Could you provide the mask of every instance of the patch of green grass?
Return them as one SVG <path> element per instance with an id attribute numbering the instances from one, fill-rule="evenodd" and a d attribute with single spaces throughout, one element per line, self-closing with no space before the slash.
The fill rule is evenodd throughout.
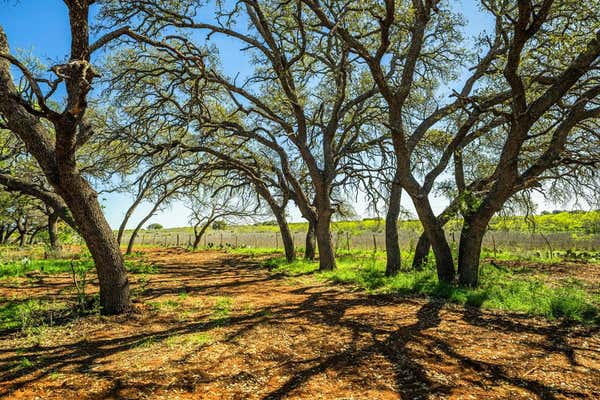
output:
<path id="1" fill-rule="evenodd" d="M 179 307 L 180 303 L 179 302 L 175 300 L 169 299 L 170 300 L 158 301 L 152 301 L 145 303 L 154 311 L 170 311 L 175 309 Z"/>
<path id="2" fill-rule="evenodd" d="M 402 271 L 395 277 L 385 277 L 385 257 L 366 253 L 362 256 L 349 256 L 339 257 L 337 261 L 338 268 L 334 271 L 318 272 L 318 262 L 298 260 L 288 264 L 283 258 L 272 259 L 264 263 L 275 273 L 282 273 L 290 276 L 311 275 L 318 279 L 335 283 L 350 284 L 372 293 L 391 293 L 405 295 L 422 295 L 445 299 L 451 302 L 470 306 L 521 312 L 545 317 L 551 319 L 560 318 L 587 323 L 594 323 L 600 321 L 600 298 L 595 299 L 592 294 L 587 292 L 582 284 L 575 280 L 564 281 L 558 286 L 546 283 L 548 277 L 519 270 L 515 271 L 489 264 L 482 265 L 479 287 L 473 289 L 440 283 L 433 265 L 429 265 L 421 271 Z"/>
<path id="3" fill-rule="evenodd" d="M 55 302 L 36 300 L 31 299 L 26 301 L 12 300 L 8 300 L 0 302 L 0 330 L 19 329 L 23 331 L 37 327 L 47 325 L 52 325 L 55 319 L 67 312 L 67 305 L 63 302 Z"/>
<path id="4" fill-rule="evenodd" d="M 232 309 L 233 303 L 233 299 L 228 297 L 217 297 L 214 304 L 212 308 L 212 312 L 211 319 L 219 325 L 226 324 L 230 321 L 229 320 Z"/>
<path id="5" fill-rule="evenodd" d="M 197 333 L 193 334 L 179 335 L 175 335 L 168 337 L 164 342 L 171 348 L 182 346 L 186 346 L 199 347 L 212 344 L 214 342 L 214 338 L 210 334 L 206 333 Z"/>
<path id="6" fill-rule="evenodd" d="M 147 337 L 149 338 L 144 338 L 144 339 L 138 342 L 134 343 L 135 344 L 131 347 L 144 348 L 149 348 L 156 344 L 157 343 L 156 339 L 152 337 Z"/>
<path id="7" fill-rule="evenodd" d="M 138 260 L 129 260 L 125 259 L 125 266 L 128 272 L 134 274 L 155 274 L 161 272 L 158 266 L 142 261 Z"/>
<path id="8" fill-rule="evenodd" d="M 34 362 L 33 362 L 26 357 L 23 357 L 19 362 L 19 367 L 22 369 L 28 369 L 33 367 L 34 366 Z"/>
<path id="9" fill-rule="evenodd" d="M 265 255 L 282 254 L 283 250 L 279 248 L 263 248 L 243 247 L 238 248 L 228 248 L 227 251 L 230 254 L 241 255 L 256 256 L 261 255 Z"/>
<path id="10" fill-rule="evenodd" d="M 32 260 L 25 258 L 20 261 L 16 261 L 4 263 L 0 263 L 0 278 L 24 276 L 26 273 L 35 272 L 46 274 L 71 273 L 71 263 L 73 262 L 76 269 L 81 270 L 91 270 L 95 264 L 90 260 L 59 260 L 48 259 Z"/>

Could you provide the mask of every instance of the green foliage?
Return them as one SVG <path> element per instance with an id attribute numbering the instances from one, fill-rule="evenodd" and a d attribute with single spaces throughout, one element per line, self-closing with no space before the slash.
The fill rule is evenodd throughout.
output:
<path id="1" fill-rule="evenodd" d="M 153 264 L 150 264 L 143 261 L 137 260 L 125 260 L 125 267 L 129 273 L 138 274 L 155 274 L 161 271 L 159 267 Z"/>
<path id="2" fill-rule="evenodd" d="M 214 230 L 222 230 L 226 229 L 227 225 L 227 223 L 223 220 L 217 220 L 212 223 L 211 228 Z"/>
<path id="3" fill-rule="evenodd" d="M 163 228 L 163 226 L 161 224 L 157 223 L 153 223 L 149 225 L 148 224 L 147 229 L 152 230 L 162 230 Z"/>
<path id="4" fill-rule="evenodd" d="M 22 331 L 27 331 L 40 326 L 51 325 L 68 311 L 66 302 L 59 301 L 47 301 L 30 299 L 25 301 L 15 300 L 2 300 L 0 303 L 0 331 L 11 329 L 18 329 Z"/>

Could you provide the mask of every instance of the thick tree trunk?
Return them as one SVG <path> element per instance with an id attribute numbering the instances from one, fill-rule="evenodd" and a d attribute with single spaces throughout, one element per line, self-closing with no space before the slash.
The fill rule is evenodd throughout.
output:
<path id="1" fill-rule="evenodd" d="M 401 267 L 401 254 L 398 235 L 398 221 L 400 213 L 402 187 L 393 181 L 391 188 L 389 203 L 386 216 L 385 227 L 386 251 L 386 276 L 393 276 L 397 275 Z"/>
<path id="2" fill-rule="evenodd" d="M 412 264 L 412 268 L 416 270 L 421 270 L 427 264 L 431 245 L 427 235 L 423 232 L 418 239 Z"/>
<path id="3" fill-rule="evenodd" d="M 304 260 L 314 260 L 316 256 L 316 223 L 309 220 L 308 225 L 305 242 L 305 247 Z"/>
<path id="4" fill-rule="evenodd" d="M 480 257 L 481 251 L 482 241 L 486 231 L 488 220 L 480 217 L 481 218 L 472 218 L 466 219 L 462 229 L 459 245 L 458 264 L 459 284 L 463 286 L 474 287 L 478 286 L 479 268 Z"/>
<path id="5" fill-rule="evenodd" d="M 435 256 L 437 273 L 439 281 L 451 284 L 454 280 L 455 276 L 455 272 L 451 250 L 444 233 L 443 226 L 437 219 L 428 203 L 420 201 L 418 198 L 413 198 L 413 203 L 415 206 L 416 210 L 425 232 L 430 242 Z"/>
<path id="6" fill-rule="evenodd" d="M 71 211 L 75 220 L 80 228 L 80 232 L 90 252 L 95 263 L 99 281 L 100 291 L 100 301 L 103 314 L 109 315 L 118 314 L 128 311 L 131 307 L 128 277 L 124 265 L 124 260 L 112 231 L 105 218 L 97 198 L 97 194 L 80 175 L 62 175 L 60 193 Z"/>
<path id="7" fill-rule="evenodd" d="M 59 248 L 58 237 L 58 232 L 57 228 L 58 222 L 58 214 L 55 212 L 48 215 L 48 227 L 49 243 L 51 250 L 55 250 Z"/>
<path id="8" fill-rule="evenodd" d="M 333 271 L 336 267 L 336 263 L 330 228 L 331 222 L 331 210 L 327 210 L 320 213 L 317 220 L 316 229 L 316 233 L 319 256 L 319 271 Z"/>

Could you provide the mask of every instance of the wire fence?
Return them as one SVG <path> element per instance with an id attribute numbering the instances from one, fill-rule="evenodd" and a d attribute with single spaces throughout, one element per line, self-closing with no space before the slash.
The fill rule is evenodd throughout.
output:
<path id="1" fill-rule="evenodd" d="M 536 250 L 543 249 L 551 251 L 574 249 L 592 251 L 600 250 L 600 235 L 584 235 L 566 232 L 551 233 L 503 231 L 488 231 L 483 242 L 483 248 L 491 250 Z M 224 231 L 212 231 L 205 234 L 200 243 L 201 248 L 283 248 L 281 237 L 278 232 L 256 232 L 244 233 L 222 230 Z M 357 234 L 346 232 L 332 232 L 332 239 L 335 249 L 348 251 L 357 250 L 377 251 L 385 249 L 385 234 L 381 232 L 364 232 Z M 192 233 L 156 232 L 145 232 L 138 235 L 135 241 L 135 245 L 142 245 L 170 247 L 191 247 L 194 239 Z M 407 250 L 413 250 L 418 239 L 420 233 L 407 230 L 399 230 L 399 243 L 401 248 Z M 305 233 L 298 231 L 292 233 L 295 248 L 303 248 L 305 244 Z M 452 231 L 446 233 L 450 245 L 457 245 L 460 238 L 460 232 Z M 123 244 L 128 242 L 129 238 L 126 234 L 123 239 Z"/>

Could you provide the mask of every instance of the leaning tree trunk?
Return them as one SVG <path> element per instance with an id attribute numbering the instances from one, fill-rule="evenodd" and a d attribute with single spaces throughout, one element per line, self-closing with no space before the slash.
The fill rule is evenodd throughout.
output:
<path id="1" fill-rule="evenodd" d="M 431 245 L 427 236 L 424 231 L 418 239 L 412 264 L 412 268 L 416 270 L 422 270 L 425 265 L 427 264 Z"/>
<path id="2" fill-rule="evenodd" d="M 20 231 L 19 233 L 19 237 L 18 241 L 19 243 L 19 247 L 23 248 L 25 244 L 26 234 L 25 232 Z"/>
<path id="3" fill-rule="evenodd" d="M 58 222 L 58 214 L 55 212 L 48 215 L 48 225 L 47 230 L 48 228 L 49 242 L 50 247 L 52 250 L 56 250 L 59 248 L 58 237 L 58 232 L 57 228 Z"/>
<path id="4" fill-rule="evenodd" d="M 143 225 L 151 216 L 151 214 L 149 214 L 134 228 L 129 239 L 125 255 L 129 255 L 132 253 L 135 241 L 139 232 L 143 226 Z"/>
<path id="5" fill-rule="evenodd" d="M 139 205 L 142 201 L 144 197 L 139 195 L 127 210 L 119 227 L 117 235 L 117 242 L 121 245 L 125 229 L 129 220 Z"/>
<path id="6" fill-rule="evenodd" d="M 401 203 L 401 196 L 402 190 L 401 186 L 394 182 L 392 182 L 388 208 L 386 216 L 385 227 L 386 251 L 386 259 L 387 257 L 385 276 L 393 276 L 397 275 L 401 267 L 401 254 L 398 235 L 398 221 L 400 213 Z"/>
<path id="7" fill-rule="evenodd" d="M 309 220 L 308 225 L 305 242 L 305 247 L 304 260 L 314 260 L 316 256 L 316 223 Z"/>
<path id="8" fill-rule="evenodd" d="M 204 235 L 200 233 L 196 234 L 195 232 L 194 237 L 194 241 L 192 245 L 192 250 L 195 251 L 198 249 L 200 242 L 203 236 Z"/>
<path id="9" fill-rule="evenodd" d="M 61 184 L 57 189 L 71 211 L 95 263 L 100 287 L 100 301 L 103 314 L 111 315 L 118 314 L 128 311 L 131 307 L 128 277 L 124 265 L 124 260 L 112 231 L 105 218 L 97 198 L 97 194 L 85 180 L 77 173 L 67 174 L 63 173 L 60 180 Z"/>
<path id="10" fill-rule="evenodd" d="M 295 251 L 293 239 L 292 234 L 290 230 L 289 225 L 285 216 L 284 210 L 278 209 L 273 208 L 273 212 L 275 216 L 277 222 L 279 226 L 281 236 L 287 262 L 291 262 L 295 260 Z"/>
<path id="11" fill-rule="evenodd" d="M 34 243 L 35 238 L 39 233 L 42 229 L 43 228 L 36 228 L 30 235 L 30 236 L 28 240 L 28 245 L 33 245 Z"/>
<path id="12" fill-rule="evenodd" d="M 468 287 L 474 287 L 478 286 L 479 268 L 482 242 L 485 234 L 487 225 L 489 221 L 485 218 L 479 217 L 471 217 L 466 219 L 462 229 L 459 245 L 458 264 L 459 284 Z"/>
<path id="13" fill-rule="evenodd" d="M 413 203 L 426 234 L 431 244 L 435 257 L 438 280 L 449 284 L 453 283 L 455 276 L 455 272 L 451 250 L 445 235 L 442 224 L 440 224 L 429 205 L 422 202 L 417 198 L 413 198 Z"/>
<path id="14" fill-rule="evenodd" d="M 172 189 L 161 197 L 156 201 L 153 207 L 149 212 L 139 223 L 135 228 L 132 233 L 127 246 L 126 254 L 129 255 L 132 253 L 135 240 L 140 230 L 143 226 L 156 212 L 164 201 L 170 197 L 177 189 Z"/>
<path id="15" fill-rule="evenodd" d="M 195 251 L 198 249 L 200 242 L 208 228 L 214 221 L 213 219 L 209 219 L 202 227 L 199 232 L 197 229 L 197 224 L 194 228 L 194 241 L 192 247 L 193 251 Z"/>

